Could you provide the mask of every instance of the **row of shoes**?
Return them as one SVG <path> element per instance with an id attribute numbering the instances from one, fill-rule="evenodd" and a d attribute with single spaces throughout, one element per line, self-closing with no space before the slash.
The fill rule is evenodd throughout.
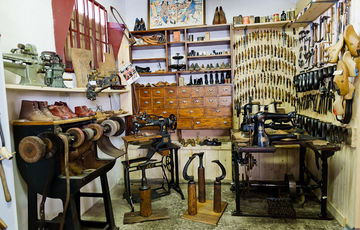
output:
<path id="1" fill-rule="evenodd" d="M 69 108 L 66 102 L 55 102 L 54 105 L 48 105 L 48 102 L 44 101 L 35 101 L 23 100 L 22 103 L 19 119 L 22 119 L 32 121 L 54 121 L 82 117 L 94 116 L 96 112 L 94 112 L 85 106 L 79 106 L 75 107 L 75 113 Z"/>
<path id="2" fill-rule="evenodd" d="M 230 51 L 225 50 L 221 51 L 218 51 L 218 52 L 214 50 L 211 52 L 210 53 L 206 51 L 202 52 L 196 52 L 195 50 L 191 50 L 188 54 L 188 56 L 206 56 L 219 55 L 223 55 L 230 54 Z"/>
<path id="3" fill-rule="evenodd" d="M 200 137 L 195 138 L 197 139 L 187 139 L 185 142 L 185 139 L 181 139 L 180 142 L 184 147 L 188 147 L 186 146 L 191 145 L 193 147 L 197 146 L 195 145 L 197 144 L 201 146 L 221 146 L 222 143 L 216 138 L 213 138 L 213 140 L 211 140 L 208 138 L 207 138 L 202 141 L 201 142 Z"/>
<path id="4" fill-rule="evenodd" d="M 201 65 L 201 68 L 200 65 L 197 63 L 192 63 L 189 67 L 189 71 L 194 71 L 207 70 L 211 70 L 226 69 L 230 69 L 231 67 L 230 63 L 226 63 L 226 65 L 223 61 L 220 66 L 219 63 L 216 63 L 215 66 L 212 64 L 208 64 L 207 63 L 206 68 L 204 64 Z"/>
<path id="5" fill-rule="evenodd" d="M 140 87 L 156 87 L 171 86 L 176 86 L 176 83 L 171 83 L 159 81 L 160 82 L 158 82 L 154 84 L 149 83 L 145 85 L 144 84 L 136 83 L 135 86 L 139 88 Z"/>
<path id="6" fill-rule="evenodd" d="M 218 24 L 226 24 L 227 22 L 225 14 L 222 8 L 222 6 L 218 7 L 216 7 L 213 20 L 213 25 Z"/>
<path id="7" fill-rule="evenodd" d="M 143 18 L 140 19 L 140 20 L 137 18 L 136 18 L 134 27 L 134 31 L 145 31 L 146 29 L 146 28 Z"/>
<path id="8" fill-rule="evenodd" d="M 202 146 L 206 145 L 207 146 L 221 146 L 221 142 L 219 142 L 217 138 L 213 138 L 213 140 L 211 140 L 208 138 L 206 138 L 206 139 L 200 142 L 201 147 Z"/>

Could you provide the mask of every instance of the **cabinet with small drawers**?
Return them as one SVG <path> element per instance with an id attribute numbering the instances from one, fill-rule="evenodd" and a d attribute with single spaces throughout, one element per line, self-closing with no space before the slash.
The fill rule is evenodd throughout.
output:
<path id="1" fill-rule="evenodd" d="M 167 118 L 170 114 L 174 114 L 177 116 L 178 124 L 178 129 L 228 129 L 232 127 L 232 85 L 212 85 L 210 86 L 185 86 L 179 87 L 175 86 L 147 88 L 138 88 L 137 91 L 140 103 L 140 111 L 145 111 L 149 114 L 161 115 Z"/>

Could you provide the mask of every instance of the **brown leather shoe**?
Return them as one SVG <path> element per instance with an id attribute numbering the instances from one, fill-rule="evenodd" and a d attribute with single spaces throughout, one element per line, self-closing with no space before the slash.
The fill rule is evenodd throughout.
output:
<path id="1" fill-rule="evenodd" d="M 55 116 L 49 111 L 48 106 L 48 102 L 44 101 L 39 101 L 38 104 L 40 111 L 47 116 L 53 119 L 54 121 L 61 120 L 61 118 L 57 116 Z"/>
<path id="2" fill-rule="evenodd" d="M 61 107 L 62 106 L 52 105 L 50 106 L 48 106 L 49 111 L 55 116 L 59 117 L 64 120 L 72 118 L 70 115 L 64 112 L 63 111 Z"/>
<path id="3" fill-rule="evenodd" d="M 86 106 L 82 106 L 85 111 L 89 112 L 90 116 L 95 116 L 96 114 L 97 113 L 93 111 Z"/>
<path id="4" fill-rule="evenodd" d="M 61 106 L 61 110 L 62 109 L 64 113 L 68 114 L 72 117 L 70 118 L 76 118 L 79 116 L 75 114 L 68 106 L 66 102 L 58 101 L 60 102 L 55 102 L 55 105 Z"/>
<path id="5" fill-rule="evenodd" d="M 226 24 L 227 22 L 225 14 L 222 8 L 222 6 L 220 6 L 219 15 L 219 24 Z"/>
<path id="6" fill-rule="evenodd" d="M 86 117 L 90 116 L 90 113 L 83 108 L 83 106 L 76 106 L 75 109 L 75 113 L 80 117 Z"/>
<path id="7" fill-rule="evenodd" d="M 22 104 L 19 118 L 21 119 L 25 119 L 31 121 L 53 121 L 53 119 L 52 118 L 47 116 L 39 110 L 38 103 L 35 101 L 22 100 Z"/>
<path id="8" fill-rule="evenodd" d="M 220 20 L 219 11 L 218 7 L 216 7 L 214 15 L 213 22 L 212 24 L 215 25 L 215 24 L 219 24 L 219 18 Z"/>

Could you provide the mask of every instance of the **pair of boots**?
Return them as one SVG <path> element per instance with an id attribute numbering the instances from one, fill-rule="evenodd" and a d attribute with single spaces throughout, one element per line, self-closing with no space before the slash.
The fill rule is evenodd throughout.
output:
<path id="1" fill-rule="evenodd" d="M 97 114 L 86 106 L 76 106 L 75 109 L 75 114 L 79 116 L 79 117 L 83 117 L 94 116 Z"/>
<path id="2" fill-rule="evenodd" d="M 60 116 L 56 116 L 51 113 L 48 108 L 48 102 L 44 101 L 34 101 L 22 100 L 21 110 L 20 112 L 19 119 L 23 119 L 31 121 L 52 121 L 61 120 Z"/>
<path id="3" fill-rule="evenodd" d="M 218 24 L 226 24 L 227 22 L 225 14 L 222 8 L 222 6 L 218 7 L 216 7 L 215 14 L 214 13 L 213 23 L 212 23 L 213 25 Z"/>
<path id="4" fill-rule="evenodd" d="M 145 31 L 146 29 L 145 23 L 144 22 L 142 17 L 140 20 L 137 18 L 136 19 L 134 29 L 134 31 Z"/>

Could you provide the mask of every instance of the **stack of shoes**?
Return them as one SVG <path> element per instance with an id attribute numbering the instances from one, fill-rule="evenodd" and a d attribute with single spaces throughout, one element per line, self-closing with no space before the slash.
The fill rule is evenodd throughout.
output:
<path id="1" fill-rule="evenodd" d="M 136 19 L 134 29 L 134 31 L 145 31 L 146 29 L 145 23 L 144 22 L 142 17 L 140 20 L 137 18 Z"/>
<path id="2" fill-rule="evenodd" d="M 219 140 L 215 138 L 211 141 L 210 139 L 206 138 L 206 139 L 201 142 L 200 141 L 200 146 L 205 146 L 203 145 L 210 146 L 221 146 L 221 142 L 217 141 Z"/>
<path id="3" fill-rule="evenodd" d="M 20 113 L 19 118 L 20 119 L 22 119 L 32 121 L 53 121 L 58 118 L 48 114 L 45 108 L 41 107 L 43 109 L 42 111 L 39 107 L 39 102 L 35 101 L 22 100 L 22 104 Z M 43 106 L 43 104 L 40 105 Z"/>
<path id="4" fill-rule="evenodd" d="M 59 102 L 55 102 L 55 104 L 48 107 L 51 113 L 56 116 L 60 117 L 62 119 L 67 119 L 76 118 L 79 116 L 77 115 L 71 111 L 72 110 L 68 107 L 66 102 L 61 102 L 61 101 Z"/>
<path id="5" fill-rule="evenodd" d="M 212 23 L 213 25 L 220 24 L 226 24 L 227 22 L 225 14 L 221 6 L 220 7 L 216 7 L 215 14 L 214 13 L 213 23 Z"/>
<path id="6" fill-rule="evenodd" d="M 95 112 L 88 108 L 86 107 L 88 106 L 76 106 L 75 109 L 75 114 L 79 116 L 80 117 L 84 117 L 95 116 L 96 114 Z"/>

